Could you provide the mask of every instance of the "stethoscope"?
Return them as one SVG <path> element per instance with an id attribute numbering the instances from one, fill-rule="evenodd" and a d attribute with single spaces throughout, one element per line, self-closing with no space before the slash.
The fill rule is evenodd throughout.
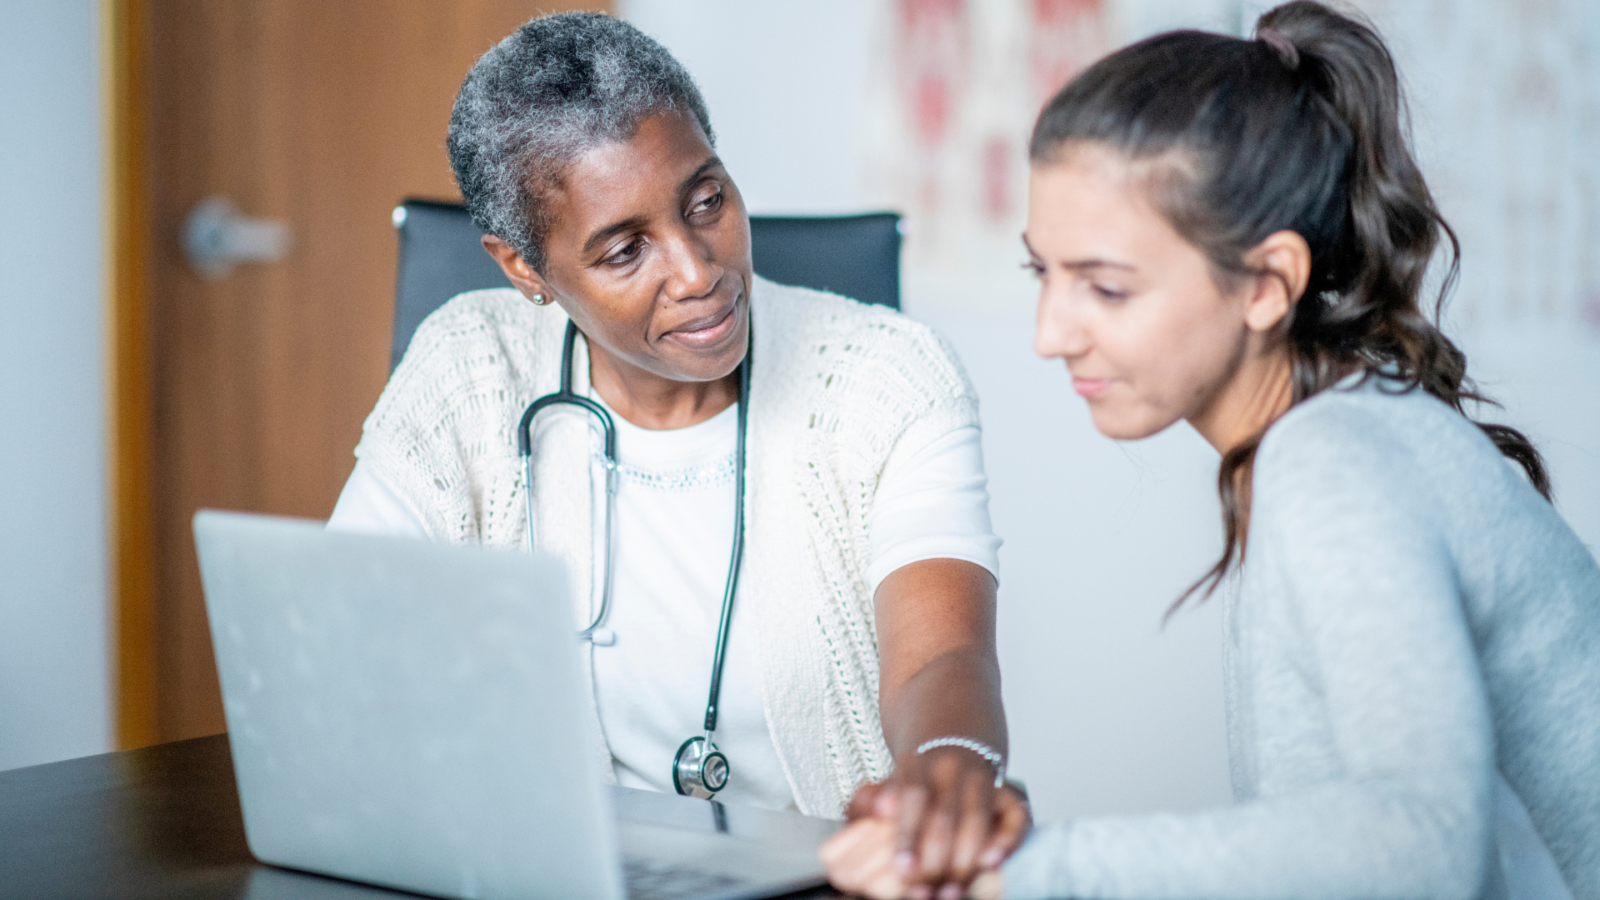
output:
<path id="1" fill-rule="evenodd" d="M 720 616 L 703 735 L 690 737 L 679 746 L 672 763 L 672 782 L 678 794 L 708 799 L 727 786 L 731 768 L 725 755 L 716 748 L 713 739 L 718 720 L 720 688 L 733 606 L 742 560 L 745 470 L 745 441 L 749 401 L 751 363 L 748 350 L 740 369 L 735 470 L 735 504 L 732 555 Z M 619 467 L 616 451 L 616 427 L 608 411 L 593 400 L 572 391 L 573 352 L 579 331 L 569 320 L 564 337 L 559 391 L 534 400 L 523 413 L 518 428 L 518 447 L 523 469 L 529 546 L 532 551 L 534 514 L 531 425 L 538 412 L 562 404 L 577 406 L 598 420 L 602 429 L 606 485 L 604 549 L 601 601 L 597 615 L 578 636 L 594 644 L 609 645 L 615 638 L 604 625 L 610 609 L 612 585 L 612 517 Z"/>

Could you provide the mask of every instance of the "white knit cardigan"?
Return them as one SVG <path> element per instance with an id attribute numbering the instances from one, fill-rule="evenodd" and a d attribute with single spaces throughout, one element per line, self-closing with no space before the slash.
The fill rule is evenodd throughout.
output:
<path id="1" fill-rule="evenodd" d="M 892 766 L 878 711 L 879 664 L 871 596 L 864 576 L 870 559 L 867 523 L 880 477 L 891 458 L 907 457 L 946 433 L 978 422 L 977 398 L 952 350 L 929 329 L 894 312 L 811 290 L 782 286 L 757 278 L 752 289 L 753 362 L 747 445 L 746 547 L 737 601 L 748 613 L 752 634 L 732 637 L 758 640 L 763 704 L 772 739 L 801 812 L 838 817 L 857 785 L 886 777 Z M 534 398 L 557 390 L 562 337 L 568 320 L 557 306 L 537 307 L 511 289 L 460 294 L 423 322 L 369 419 L 356 453 L 416 513 L 434 540 L 518 550 L 526 546 L 525 503 L 514 426 Z M 534 434 L 534 544 L 566 559 L 579 617 L 587 618 L 597 566 L 598 491 L 589 421 L 568 406 L 542 413 Z M 574 390 L 589 390 L 586 344 L 579 340 L 574 366 Z M 597 714 L 592 720 L 598 752 L 605 753 Z M 602 771 L 612 773 L 608 753 Z"/>

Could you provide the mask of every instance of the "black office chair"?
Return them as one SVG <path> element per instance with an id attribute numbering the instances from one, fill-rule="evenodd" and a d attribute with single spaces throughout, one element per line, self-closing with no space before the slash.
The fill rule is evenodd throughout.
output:
<path id="1" fill-rule="evenodd" d="M 775 282 L 827 290 L 862 301 L 899 309 L 900 217 L 892 212 L 832 217 L 750 217 L 754 271 Z M 391 371 L 399 362 L 420 322 L 448 299 L 467 290 L 511 286 L 497 264 L 481 247 L 481 234 L 462 205 L 409 198 L 393 211 L 400 239 L 395 320 L 392 342 Z"/>

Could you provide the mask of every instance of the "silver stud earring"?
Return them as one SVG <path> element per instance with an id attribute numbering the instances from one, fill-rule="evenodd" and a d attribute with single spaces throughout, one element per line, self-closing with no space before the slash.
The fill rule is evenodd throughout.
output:
<path id="1" fill-rule="evenodd" d="M 546 305 L 551 301 L 542 293 L 536 293 L 529 299 L 536 305 L 542 306 Z"/>

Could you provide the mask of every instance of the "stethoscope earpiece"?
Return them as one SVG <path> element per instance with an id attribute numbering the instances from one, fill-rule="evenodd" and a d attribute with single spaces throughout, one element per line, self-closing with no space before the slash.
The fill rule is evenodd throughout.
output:
<path id="1" fill-rule="evenodd" d="M 708 800 L 727 785 L 731 770 L 727 759 L 706 736 L 696 736 L 685 741 L 676 752 L 673 767 L 673 784 L 678 794 Z"/>
<path id="2" fill-rule="evenodd" d="M 742 562 L 745 471 L 745 443 L 752 364 L 748 350 L 740 372 L 736 460 L 734 533 L 731 563 L 719 622 L 705 722 L 706 734 L 685 740 L 674 757 L 672 781 L 678 794 L 708 799 L 727 786 L 730 774 L 729 762 L 711 740 L 718 718 L 721 680 L 734 601 Z M 598 646 L 610 646 L 617 640 L 613 631 L 603 625 L 609 614 L 612 584 L 611 505 L 616 490 L 617 474 L 616 429 L 607 410 L 591 399 L 577 394 L 572 389 L 573 353 L 579 330 L 570 320 L 564 337 L 559 391 L 537 399 L 526 408 L 518 424 L 517 441 L 523 470 L 529 550 L 533 550 L 534 503 L 533 496 L 532 423 L 538 412 L 555 405 L 578 406 L 600 423 L 607 478 L 607 498 L 600 610 L 579 636 Z"/>

